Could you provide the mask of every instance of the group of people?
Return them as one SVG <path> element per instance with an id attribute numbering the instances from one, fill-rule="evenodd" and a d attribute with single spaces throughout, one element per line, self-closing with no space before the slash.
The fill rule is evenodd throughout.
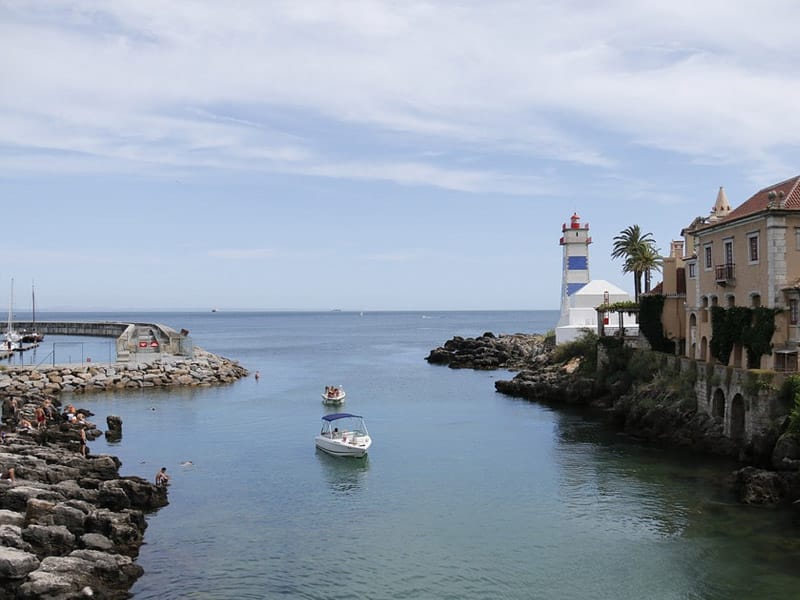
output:
<path id="1" fill-rule="evenodd" d="M 328 398 L 336 398 L 340 395 L 341 391 L 339 387 L 335 386 L 325 386 L 325 393 Z"/>

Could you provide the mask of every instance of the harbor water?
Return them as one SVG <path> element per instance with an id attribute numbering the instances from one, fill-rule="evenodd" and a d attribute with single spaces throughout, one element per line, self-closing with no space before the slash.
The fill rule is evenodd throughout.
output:
<path id="1" fill-rule="evenodd" d="M 135 599 L 353 598 L 400 599 L 762 599 L 795 597 L 800 586 L 800 527 L 788 511 L 740 506 L 733 499 L 727 479 L 735 464 L 668 451 L 626 439 L 599 420 L 572 410 L 559 410 L 495 393 L 494 381 L 514 373 L 455 370 L 426 363 L 427 352 L 454 336 L 544 331 L 554 327 L 558 312 L 210 312 L 206 313 L 56 314 L 40 318 L 155 322 L 190 331 L 196 345 L 238 361 L 252 372 L 250 378 L 222 387 L 83 395 L 72 400 L 95 413 L 94 421 L 104 427 L 106 415 L 119 415 L 123 421 L 123 439 L 113 445 L 102 438 L 90 444 L 90 452 L 120 456 L 123 474 L 151 478 L 164 465 L 172 477 L 168 506 L 151 515 L 138 561 L 147 571 L 132 589 Z M 364 416 L 374 443 L 366 459 L 334 458 L 315 450 L 313 440 L 324 412 L 340 410 Z M 326 385 L 342 385 L 348 395 L 342 409 L 322 406 L 320 395 Z"/>

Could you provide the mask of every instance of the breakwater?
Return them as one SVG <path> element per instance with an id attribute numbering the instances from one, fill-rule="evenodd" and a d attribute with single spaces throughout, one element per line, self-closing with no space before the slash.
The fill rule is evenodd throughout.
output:
<path id="1" fill-rule="evenodd" d="M 0 395 L 25 395 L 32 391 L 48 394 L 59 394 L 63 392 L 88 393 L 95 391 L 134 389 L 148 387 L 207 386 L 230 383 L 248 375 L 248 371 L 236 362 L 196 348 L 191 358 L 174 356 L 156 359 L 151 362 L 128 362 L 124 363 L 41 366 L 19 366 L 0 371 Z"/>

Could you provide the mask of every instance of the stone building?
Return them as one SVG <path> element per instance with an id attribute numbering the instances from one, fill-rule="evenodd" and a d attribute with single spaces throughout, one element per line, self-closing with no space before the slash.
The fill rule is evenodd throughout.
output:
<path id="1" fill-rule="evenodd" d="M 776 309 L 772 353 L 761 355 L 759 367 L 781 371 L 796 371 L 798 366 L 800 285 L 800 176 L 764 188 L 733 210 L 722 187 L 719 191 L 715 203 L 708 218 L 699 218 L 682 231 L 686 254 L 683 258 L 686 285 L 685 334 L 685 356 L 704 361 L 712 360 L 709 346 L 712 339 L 712 307 L 766 307 Z M 741 343 L 734 343 L 727 366 L 748 368 L 747 357 Z M 676 276 L 680 261 L 674 261 L 669 271 L 665 260 L 664 278 Z"/>

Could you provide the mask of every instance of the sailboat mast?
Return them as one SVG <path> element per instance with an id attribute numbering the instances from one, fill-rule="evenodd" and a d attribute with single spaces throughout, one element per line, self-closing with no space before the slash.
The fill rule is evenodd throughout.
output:
<path id="1" fill-rule="evenodd" d="M 32 328 L 35 332 L 36 313 L 35 312 L 35 290 L 33 280 L 32 283 Z"/>
<path id="2" fill-rule="evenodd" d="M 12 277 L 11 282 L 11 287 L 9 304 L 8 321 L 8 327 L 7 331 L 10 335 L 12 331 L 12 321 L 13 299 L 13 293 L 14 281 Z"/>

